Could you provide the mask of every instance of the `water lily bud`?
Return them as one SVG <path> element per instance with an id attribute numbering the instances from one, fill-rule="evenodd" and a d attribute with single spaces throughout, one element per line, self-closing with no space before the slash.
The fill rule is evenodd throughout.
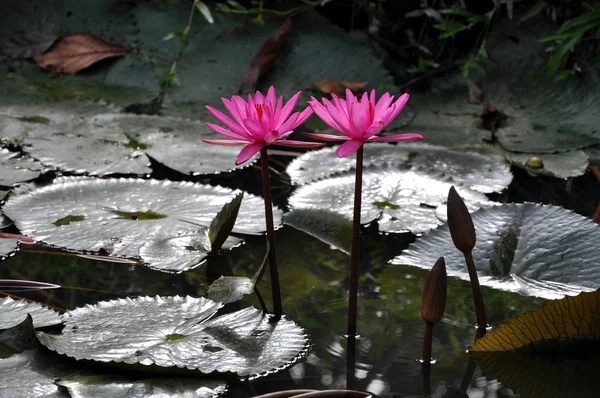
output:
<path id="1" fill-rule="evenodd" d="M 445 309 L 447 290 L 447 276 L 444 258 L 440 257 L 436 262 L 430 271 L 423 291 L 421 307 L 421 314 L 423 319 L 427 322 L 432 324 L 440 321 L 443 316 Z"/>
<path id="2" fill-rule="evenodd" d="M 462 252 L 469 252 L 475 247 L 476 237 L 474 226 L 470 215 L 464 202 L 453 186 L 452 186 L 449 191 L 447 202 L 447 216 L 450 233 L 455 246 Z"/>

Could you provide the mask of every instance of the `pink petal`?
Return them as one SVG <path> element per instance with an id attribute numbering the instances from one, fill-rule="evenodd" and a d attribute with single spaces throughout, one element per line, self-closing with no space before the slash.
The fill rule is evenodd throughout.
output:
<path id="1" fill-rule="evenodd" d="M 308 103 L 311 108 L 320 119 L 332 128 L 337 131 L 341 131 L 341 127 L 332 119 L 329 113 L 325 107 L 318 101 L 312 96 L 311 99 Z"/>
<path id="2" fill-rule="evenodd" d="M 387 122 L 384 119 L 384 122 L 387 126 L 392 120 L 396 118 L 398 114 L 402 111 L 410 97 L 410 95 L 406 93 L 405 92 L 392 106 L 394 109 L 393 114 L 392 114 Z"/>
<path id="3" fill-rule="evenodd" d="M 280 136 L 276 130 L 274 130 L 269 132 L 264 136 L 264 142 L 269 143 L 270 143 L 284 136 L 281 135 Z M 289 134 L 293 131 L 291 131 L 287 134 Z"/>
<path id="4" fill-rule="evenodd" d="M 308 107 L 306 109 L 302 111 L 298 117 L 297 123 L 297 127 L 298 126 L 305 122 L 313 113 L 313 112 L 312 108 Z"/>
<path id="5" fill-rule="evenodd" d="M 274 86 L 271 86 L 268 91 L 267 94 L 266 100 L 271 104 L 271 111 L 274 112 L 277 98 L 276 97 Z"/>
<path id="6" fill-rule="evenodd" d="M 238 125 L 243 126 L 243 120 L 242 116 L 239 111 L 239 107 L 234 103 L 228 99 L 222 98 L 222 101 L 228 111 L 233 117 L 237 123 Z"/>
<path id="7" fill-rule="evenodd" d="M 258 91 L 257 90 L 254 99 L 254 103 L 257 104 L 263 104 L 265 101 L 265 99 L 262 93 Z"/>
<path id="8" fill-rule="evenodd" d="M 332 94 L 332 102 L 339 114 L 344 116 L 348 119 L 350 112 L 350 108 L 345 100 L 339 98 L 334 94 Z M 325 98 L 323 101 L 324 105 L 325 103 Z"/>
<path id="9" fill-rule="evenodd" d="M 341 145 L 336 151 L 337 156 L 341 158 L 345 157 L 355 152 L 362 146 L 364 142 L 363 141 L 355 140 L 349 140 Z"/>
<path id="10" fill-rule="evenodd" d="M 246 145 L 240 152 L 237 157 L 236 160 L 236 165 L 240 165 L 248 160 L 263 148 L 264 144 L 262 143 L 254 143 L 252 144 Z"/>
<path id="11" fill-rule="evenodd" d="M 283 96 L 280 96 L 277 102 L 277 105 L 274 112 L 274 122 L 277 123 L 280 118 L 282 107 L 283 100 Z"/>
<path id="12" fill-rule="evenodd" d="M 210 140 L 202 139 L 202 142 L 204 142 L 208 144 L 219 145 L 231 146 L 249 144 L 249 141 L 245 140 Z"/>
<path id="13" fill-rule="evenodd" d="M 280 114 L 278 120 L 275 120 L 275 123 L 276 129 L 279 129 L 279 126 L 285 122 L 294 109 L 298 101 L 300 94 L 301 96 L 301 91 L 297 93 L 286 103 L 282 109 Z"/>
<path id="14" fill-rule="evenodd" d="M 328 141 L 347 141 L 351 139 L 350 137 L 343 135 L 345 136 L 327 134 L 313 133 L 308 133 L 304 132 L 303 134 L 308 137 L 314 139 Z"/>
<path id="15" fill-rule="evenodd" d="M 242 120 L 249 117 L 248 112 L 247 105 L 246 101 L 239 96 L 238 97 L 237 95 L 232 97 L 231 101 L 235 106 L 237 110 L 239 115 Z M 239 124 L 243 125 L 243 122 Z"/>
<path id="16" fill-rule="evenodd" d="M 249 132 L 253 137 L 254 139 L 259 140 L 263 140 L 264 136 L 268 131 L 265 131 L 260 123 L 254 119 L 245 119 L 244 121 L 244 125 Z"/>
<path id="17" fill-rule="evenodd" d="M 206 123 L 207 126 L 216 132 L 225 136 L 236 139 L 244 139 L 249 138 L 247 133 L 245 131 L 243 136 L 234 132 L 232 132 L 220 126 L 216 125 L 212 123 Z"/>
<path id="18" fill-rule="evenodd" d="M 338 125 L 341 128 L 338 131 L 353 138 L 354 134 L 352 128 L 350 125 L 348 118 L 342 111 L 342 113 L 330 102 L 326 99 L 323 99 L 324 103 L 329 114 Z"/>
<path id="19" fill-rule="evenodd" d="M 284 146 L 299 147 L 320 147 L 325 145 L 324 143 L 310 142 L 306 141 L 288 140 L 278 140 L 274 142 L 273 141 L 272 145 Z"/>
<path id="20" fill-rule="evenodd" d="M 289 117 L 287 121 L 278 127 L 277 130 L 279 134 L 283 134 L 293 130 L 296 127 L 301 123 L 297 123 L 300 113 L 296 112 Z"/>
<path id="21" fill-rule="evenodd" d="M 374 136 L 369 138 L 368 140 L 371 141 L 404 141 L 419 140 L 423 138 L 420 134 L 417 134 L 410 133 L 406 134 L 400 134 L 388 136 Z"/>
<path id="22" fill-rule="evenodd" d="M 345 90 L 346 96 L 346 98 L 347 108 L 349 112 L 351 108 L 353 103 L 357 101 L 357 99 L 356 97 L 349 88 L 346 88 Z"/>
<path id="23" fill-rule="evenodd" d="M 247 135 L 247 132 L 241 127 L 224 114 L 218 110 L 210 106 L 206 106 L 210 113 L 227 126 L 231 130 L 238 134 Z"/>
<path id="24" fill-rule="evenodd" d="M 374 110 L 375 110 L 376 106 L 376 94 L 374 89 L 373 89 L 370 94 L 370 96 L 369 100 Z"/>
<path id="25" fill-rule="evenodd" d="M 380 99 L 375 106 L 374 111 L 375 116 L 375 120 L 380 119 L 379 115 L 380 115 L 382 111 L 384 111 L 388 109 L 393 100 L 394 96 L 391 96 L 387 91 Z"/>
<path id="26" fill-rule="evenodd" d="M 362 136 L 365 131 L 369 126 L 370 122 L 370 115 L 368 107 L 370 102 L 357 102 L 352 103 L 351 115 L 351 119 L 353 128 L 357 135 Z"/>

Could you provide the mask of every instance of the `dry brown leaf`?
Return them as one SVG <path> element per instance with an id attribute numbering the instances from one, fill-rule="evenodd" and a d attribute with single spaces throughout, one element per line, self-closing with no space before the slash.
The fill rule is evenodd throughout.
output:
<path id="1" fill-rule="evenodd" d="M 345 88 L 348 88 L 352 91 L 362 91 L 366 86 L 369 82 L 359 82 L 341 81 L 337 81 L 326 79 L 315 83 L 314 84 L 319 90 L 326 94 L 329 94 L 333 93 L 337 95 L 343 95 Z"/>
<path id="2" fill-rule="evenodd" d="M 254 91 L 259 78 L 265 73 L 269 65 L 276 57 L 284 43 L 285 37 L 292 28 L 291 19 L 287 19 L 281 27 L 265 40 L 253 58 L 249 67 L 242 76 L 239 91 L 241 93 L 246 93 Z"/>
<path id="3" fill-rule="evenodd" d="M 35 60 L 41 67 L 46 68 L 56 73 L 75 73 L 90 66 L 95 63 L 106 58 L 122 56 L 129 52 L 129 49 L 107 42 L 88 33 L 80 33 L 66 37 L 48 52 L 44 54 L 36 53 L 33 56 Z"/>

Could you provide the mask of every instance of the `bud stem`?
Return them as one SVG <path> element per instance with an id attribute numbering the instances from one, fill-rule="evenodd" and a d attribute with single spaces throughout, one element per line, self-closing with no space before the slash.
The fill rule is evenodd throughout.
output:
<path id="1" fill-rule="evenodd" d="M 478 279 L 478 277 L 472 255 L 472 251 L 465 251 L 464 254 L 465 259 L 470 278 L 473 295 L 477 321 L 477 327 L 480 329 L 485 329 L 487 326 L 487 321 L 485 312 L 485 308 L 480 285 Z"/>
<path id="2" fill-rule="evenodd" d="M 432 338 L 433 328 L 434 324 L 432 323 L 426 322 L 424 339 L 423 354 L 422 358 L 424 362 L 431 362 L 432 356 Z"/>

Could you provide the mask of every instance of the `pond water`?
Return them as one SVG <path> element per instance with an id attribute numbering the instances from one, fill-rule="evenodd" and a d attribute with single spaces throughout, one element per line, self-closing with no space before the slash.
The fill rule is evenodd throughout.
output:
<path id="1" fill-rule="evenodd" d="M 348 348 L 343 337 L 346 326 L 348 255 L 309 235 L 286 225 L 276 231 L 284 313 L 306 329 L 313 346 L 308 356 L 290 368 L 273 375 L 246 382 L 233 382 L 228 386 L 231 396 L 249 396 L 287 389 L 356 389 L 383 396 L 506 397 L 570 396 L 584 397 L 596 381 L 590 378 L 581 384 L 581 377 L 564 371 L 562 359 L 546 359 L 538 365 L 500 360 L 495 373 L 483 372 L 466 351 L 475 339 L 475 318 L 470 283 L 453 278 L 449 279 L 447 305 L 443 320 L 434 327 L 433 355 L 437 361 L 427 372 L 417 360 L 422 352 L 424 323 L 420 315 L 421 295 L 428 271 L 408 266 L 387 265 L 389 261 L 416 239 L 412 234 L 380 234 L 374 223 L 363 228 L 358 325 L 360 337 L 355 348 L 355 369 L 347 368 Z M 180 274 L 168 274 L 150 270 L 142 266 L 80 258 L 70 253 L 38 245 L 23 245 L 16 255 L 2 262 L 1 278 L 37 280 L 61 285 L 61 289 L 14 293 L 61 309 L 72 309 L 99 301 L 129 296 L 179 295 L 204 296 L 209 283 L 221 275 L 252 276 L 264 257 L 264 236 L 246 237 L 244 244 L 209 260 L 208 265 Z M 570 181 L 569 190 L 565 190 L 565 180 L 534 178 L 514 169 L 516 177 L 502 199 L 556 201 L 553 197 L 570 198 L 562 203 L 585 213 L 593 212 L 590 198 L 576 194 L 593 185 L 593 178 L 587 175 Z M 541 306 L 545 300 L 484 288 L 483 292 L 490 324 L 495 327 L 524 312 Z M 252 168 L 211 178 L 211 182 L 260 194 L 260 171 Z M 274 177 L 275 203 L 284 208 L 291 187 Z M 229 304 L 232 310 L 253 306 L 260 308 L 255 295 L 249 295 L 239 302 Z M 85 365 L 86 373 L 100 379 L 114 370 Z M 270 307 L 270 286 L 266 276 L 257 286 Z M 48 353 L 46 359 L 54 366 L 65 366 L 72 361 Z M 554 395 L 552 381 L 563 387 L 563 391 L 584 391 L 575 395 Z M 177 179 L 182 177 L 165 170 L 157 169 L 155 176 Z M 147 375 L 118 371 L 132 380 L 144 379 Z M 188 379 L 177 376 L 166 376 L 174 383 Z M 507 385 L 497 381 L 504 376 Z"/>

